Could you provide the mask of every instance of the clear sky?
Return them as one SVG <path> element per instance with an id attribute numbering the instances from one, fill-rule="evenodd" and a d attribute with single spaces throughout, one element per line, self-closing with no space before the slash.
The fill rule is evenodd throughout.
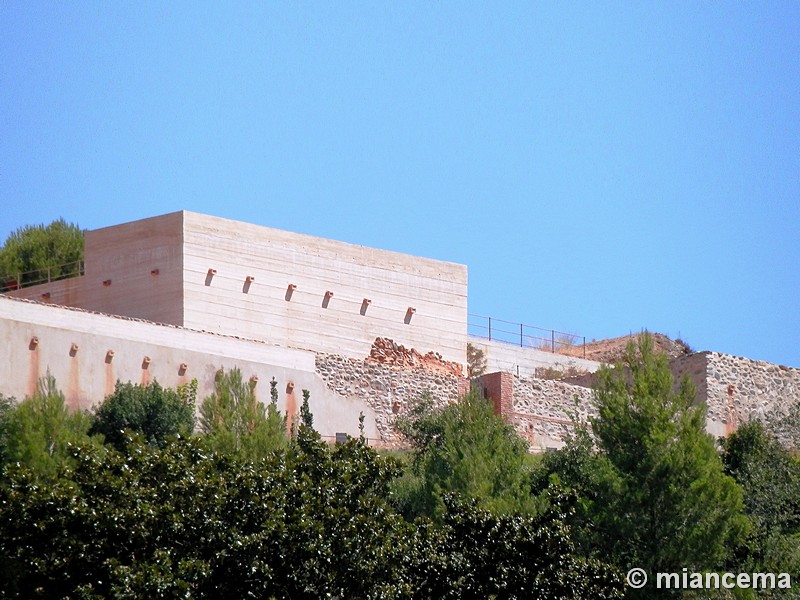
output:
<path id="1" fill-rule="evenodd" d="M 0 3 L 0 237 L 20 226 L 63 218 L 90 229 L 184 209 L 469 265 L 469 312 L 602 339 L 648 329 L 684 339 L 697 350 L 713 350 L 800 367 L 800 2 L 357 2 L 46 2 L 7 0 Z"/>

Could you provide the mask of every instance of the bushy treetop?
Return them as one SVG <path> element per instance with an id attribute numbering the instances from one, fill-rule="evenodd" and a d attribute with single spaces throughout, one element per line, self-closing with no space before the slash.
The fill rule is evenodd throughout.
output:
<path id="1" fill-rule="evenodd" d="M 0 275 L 5 281 L 14 280 L 21 275 L 20 285 L 28 283 L 40 282 L 49 276 L 53 279 L 76 275 L 80 272 L 79 264 L 84 255 L 84 233 L 78 225 L 69 223 L 61 218 L 46 225 L 30 225 L 22 227 L 11 233 L 0 250 Z"/>

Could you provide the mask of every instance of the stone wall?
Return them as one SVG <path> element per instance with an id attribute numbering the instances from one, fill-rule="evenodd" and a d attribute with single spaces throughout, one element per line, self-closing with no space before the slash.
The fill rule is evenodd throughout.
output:
<path id="1" fill-rule="evenodd" d="M 716 437 L 730 435 L 741 424 L 753 419 L 769 419 L 772 415 L 785 413 L 789 408 L 800 403 L 800 369 L 787 367 L 714 352 L 701 352 L 671 360 L 670 365 L 677 387 L 686 375 L 696 388 L 698 402 L 705 402 L 707 406 L 707 431 Z M 574 397 L 579 399 L 578 414 L 583 418 L 591 414 L 592 388 L 596 376 L 589 375 L 564 381 L 553 381 L 531 378 L 514 378 L 513 399 L 513 411 L 505 416 L 518 432 L 530 441 L 534 449 L 540 447 L 557 447 L 562 445 L 563 434 L 569 426 L 569 413 L 575 412 Z"/>
<path id="2" fill-rule="evenodd" d="M 493 402 L 496 413 L 503 417 L 524 438 L 528 440 L 532 451 L 540 451 L 550 448 L 557 448 L 563 445 L 564 434 L 573 427 L 570 415 L 575 414 L 581 419 L 586 419 L 592 410 L 592 389 L 555 380 L 515 377 L 509 373 L 499 372 L 488 374 L 475 379 L 475 385 L 481 390 L 485 397 Z"/>
<path id="3" fill-rule="evenodd" d="M 709 412 L 709 421 L 722 424 L 726 430 L 719 434 L 729 433 L 742 423 L 755 419 L 764 419 L 772 413 L 781 413 L 800 402 L 800 369 L 793 368 L 714 352 L 705 352 L 707 365 L 706 372 L 707 389 L 706 396 Z"/>
<path id="4" fill-rule="evenodd" d="M 564 434 L 572 427 L 571 414 L 576 413 L 581 420 L 592 414 L 592 390 L 587 388 L 559 381 L 530 378 L 514 378 L 513 395 L 513 413 L 506 418 L 515 428 L 517 432 L 529 441 L 532 450 L 562 447 Z"/>
<path id="5" fill-rule="evenodd" d="M 375 413 L 375 423 L 380 439 L 380 444 L 389 447 L 401 446 L 401 441 L 393 426 L 395 419 L 413 402 L 427 393 L 437 404 L 454 403 L 468 390 L 469 380 L 442 372 L 432 372 L 422 368 L 407 368 L 385 365 L 369 360 L 358 360 L 330 354 L 316 354 L 316 372 L 324 381 L 330 391 L 343 398 L 367 404 Z"/>

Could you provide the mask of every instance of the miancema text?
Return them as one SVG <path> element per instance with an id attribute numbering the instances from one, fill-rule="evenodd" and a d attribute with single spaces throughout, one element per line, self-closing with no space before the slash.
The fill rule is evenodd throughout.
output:
<path id="1" fill-rule="evenodd" d="M 719 589 L 720 587 L 728 589 L 738 588 L 747 589 L 792 589 L 790 574 L 786 573 L 775 574 L 771 573 L 720 573 L 710 572 L 706 573 L 690 572 L 684 568 L 682 573 L 657 573 L 656 584 L 657 589 Z"/>

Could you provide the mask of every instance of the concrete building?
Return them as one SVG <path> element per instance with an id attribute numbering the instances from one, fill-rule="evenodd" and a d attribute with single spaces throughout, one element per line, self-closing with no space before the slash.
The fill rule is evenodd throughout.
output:
<path id="1" fill-rule="evenodd" d="M 85 238 L 85 275 L 13 291 L 8 295 L 227 335 L 264 341 L 276 345 L 365 358 L 376 337 L 388 337 L 411 348 L 436 350 L 444 359 L 465 364 L 467 329 L 467 266 L 350 244 L 183 211 L 87 232 Z"/>

